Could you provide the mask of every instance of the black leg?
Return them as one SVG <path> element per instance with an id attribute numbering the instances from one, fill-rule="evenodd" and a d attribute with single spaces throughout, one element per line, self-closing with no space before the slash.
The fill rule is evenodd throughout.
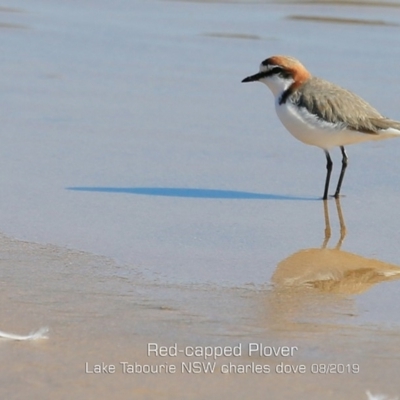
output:
<path id="1" fill-rule="evenodd" d="M 342 154 L 342 166 L 340 175 L 337 186 L 336 191 L 334 195 L 335 198 L 339 198 L 339 195 L 341 187 L 345 173 L 348 163 L 348 157 L 345 150 L 343 146 L 340 146 L 340 147 Z"/>
<path id="2" fill-rule="evenodd" d="M 328 196 L 329 185 L 332 168 L 333 165 L 329 152 L 325 150 L 326 160 L 327 158 L 327 163 L 326 167 L 327 169 L 327 173 L 326 178 L 324 191 L 323 200 L 327 200 Z"/>

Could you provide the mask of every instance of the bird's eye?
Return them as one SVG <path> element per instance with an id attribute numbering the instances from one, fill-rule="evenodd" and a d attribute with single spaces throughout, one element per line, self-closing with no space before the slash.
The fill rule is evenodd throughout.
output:
<path id="1" fill-rule="evenodd" d="M 274 67 L 270 69 L 270 73 L 273 74 L 278 74 L 282 72 L 283 72 L 283 68 L 279 67 Z"/>
<path id="2" fill-rule="evenodd" d="M 281 77 L 282 78 L 287 79 L 291 77 L 292 76 L 290 72 L 284 68 L 277 66 L 276 66 L 269 70 L 269 75 L 277 75 Z"/>

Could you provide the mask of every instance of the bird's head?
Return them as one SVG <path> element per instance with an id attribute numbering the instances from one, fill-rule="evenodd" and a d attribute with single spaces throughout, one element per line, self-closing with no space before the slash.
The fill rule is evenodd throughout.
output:
<path id="1" fill-rule="evenodd" d="M 288 56 L 275 56 L 268 58 L 261 63 L 259 72 L 253 75 L 249 76 L 242 80 L 243 83 L 257 81 L 259 81 L 267 85 L 275 96 L 279 96 L 286 90 L 294 84 L 295 86 L 299 86 L 310 78 L 310 74 L 302 64 L 295 58 Z"/>

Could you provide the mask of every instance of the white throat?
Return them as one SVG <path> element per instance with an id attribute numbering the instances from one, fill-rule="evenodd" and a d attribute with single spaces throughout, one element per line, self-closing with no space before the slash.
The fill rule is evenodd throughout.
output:
<path id="1" fill-rule="evenodd" d="M 272 92 L 275 97 L 281 96 L 283 92 L 287 90 L 292 84 L 295 81 L 291 78 L 283 78 L 277 75 L 273 75 L 265 78 L 260 79 L 259 81 L 267 85 Z"/>

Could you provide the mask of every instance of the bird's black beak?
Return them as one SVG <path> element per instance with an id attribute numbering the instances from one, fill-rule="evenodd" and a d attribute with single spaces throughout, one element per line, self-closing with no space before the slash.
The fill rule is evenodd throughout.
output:
<path id="1" fill-rule="evenodd" d="M 266 76 L 264 72 L 259 72 L 259 73 L 249 76 L 242 80 L 241 82 L 244 83 L 257 81 Z"/>

